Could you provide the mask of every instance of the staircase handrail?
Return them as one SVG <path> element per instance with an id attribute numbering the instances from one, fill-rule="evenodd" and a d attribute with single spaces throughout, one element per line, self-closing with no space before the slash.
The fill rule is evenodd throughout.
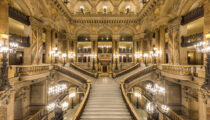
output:
<path id="1" fill-rule="evenodd" d="M 82 113 L 86 105 L 87 101 L 89 97 L 91 85 L 89 82 L 87 85 L 87 88 L 84 98 L 81 103 L 74 116 L 72 120 L 79 120 Z"/>
<path id="2" fill-rule="evenodd" d="M 126 105 L 130 112 L 134 120 L 141 120 L 139 116 L 138 115 L 138 114 L 135 109 L 133 105 L 131 103 L 126 94 L 124 86 L 124 83 L 122 83 L 121 86 L 121 91 L 124 99 L 126 103 Z"/>
<path id="3" fill-rule="evenodd" d="M 48 115 L 48 111 L 44 108 L 41 109 L 29 118 L 28 120 L 41 120 L 47 113 Z"/>
<path id="4" fill-rule="evenodd" d="M 137 64 L 125 70 L 121 71 L 117 73 L 114 73 L 113 77 L 115 78 L 123 75 L 126 73 L 128 73 L 138 68 L 139 66 L 139 64 Z"/>
<path id="5" fill-rule="evenodd" d="M 92 73 L 88 71 L 83 69 L 75 64 L 71 64 L 72 67 L 77 70 L 87 75 L 92 77 L 97 78 L 97 73 Z"/>
<path id="6" fill-rule="evenodd" d="M 87 83 L 87 79 L 86 79 L 83 77 L 72 72 L 66 68 L 62 67 L 58 65 L 54 65 L 53 69 L 54 67 L 54 71 L 55 70 L 60 72 L 73 78 L 77 80 L 82 83 Z"/>
<path id="7" fill-rule="evenodd" d="M 147 67 L 130 76 L 120 81 L 126 83 L 127 83 L 131 82 L 137 78 L 151 72 L 155 71 L 157 67 L 156 65 L 152 65 L 152 66 Z"/>

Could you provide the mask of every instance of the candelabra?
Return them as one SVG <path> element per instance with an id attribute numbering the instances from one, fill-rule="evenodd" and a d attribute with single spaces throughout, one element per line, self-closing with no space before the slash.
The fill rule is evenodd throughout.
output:
<path id="1" fill-rule="evenodd" d="M 96 55 L 92 54 L 94 55 L 91 55 L 93 59 L 92 71 L 95 71 L 96 70 L 95 65 L 95 63 Z"/>
<path id="2" fill-rule="evenodd" d="M 134 95 L 137 99 L 136 103 L 136 107 L 138 110 L 139 106 L 139 98 L 141 98 L 141 94 L 137 92 L 135 92 Z"/>
<path id="3" fill-rule="evenodd" d="M 115 71 L 116 71 L 120 70 L 118 68 L 118 63 L 117 59 L 119 58 L 119 55 L 115 54 L 114 56 L 115 60 Z"/>
<path id="4" fill-rule="evenodd" d="M 140 59 L 142 56 L 143 55 L 137 52 L 135 55 L 135 57 L 137 60 L 137 61 L 141 66 L 141 62 Z"/>
<path id="5" fill-rule="evenodd" d="M 156 83 L 153 87 L 153 85 L 149 83 L 149 84 L 146 85 L 146 90 L 151 93 L 154 97 L 153 101 L 148 103 L 147 102 L 146 108 L 147 112 L 151 115 L 153 119 L 157 119 L 158 117 L 158 109 L 157 98 L 156 100 L 157 95 L 165 95 L 165 88 L 162 87 L 157 84 Z M 169 107 L 165 105 L 161 105 L 161 110 L 165 113 L 167 113 L 169 111 Z"/>
<path id="6" fill-rule="evenodd" d="M 0 43 L 0 53 L 2 53 L 2 58 L 1 60 L 3 64 L 2 63 L 1 71 L 0 80 L 1 78 L 0 87 L 0 91 L 2 91 L 7 90 L 11 88 L 11 86 L 9 82 L 8 75 L 8 69 L 7 65 L 8 59 L 7 57 L 9 53 L 14 52 L 12 53 L 16 52 L 17 48 L 18 48 L 18 44 L 14 42 L 12 44 L 12 41 L 9 45 L 9 48 L 6 44 L 6 42 L 9 38 L 9 36 L 5 34 L 0 34 L 1 39 L 3 39 L 4 43 L 2 46 Z"/>
<path id="7" fill-rule="evenodd" d="M 71 52 L 69 55 L 70 61 L 72 63 L 75 61 L 73 60 L 75 57 L 75 53 Z M 71 65 L 71 64 L 70 63 L 70 65 Z"/>
<path id="8" fill-rule="evenodd" d="M 57 58 L 60 56 L 61 52 L 57 50 L 59 49 L 56 47 L 52 50 L 54 51 L 51 51 L 51 55 L 53 55 L 55 59 L 55 64 L 57 64 Z"/>
<path id="9" fill-rule="evenodd" d="M 63 65 L 64 67 L 66 63 L 66 57 L 67 57 L 66 53 L 63 53 L 62 56 L 64 60 Z"/>
<path id="10" fill-rule="evenodd" d="M 72 101 L 71 103 L 72 103 L 71 107 L 73 110 L 74 106 L 73 99 L 76 95 L 76 93 L 74 92 L 70 94 L 69 97 Z"/>
<path id="11" fill-rule="evenodd" d="M 147 58 L 150 56 L 146 53 L 145 52 L 143 56 L 144 58 L 144 63 L 146 67 L 147 65 Z"/>
<path id="12" fill-rule="evenodd" d="M 155 65 L 157 63 L 156 60 L 157 57 L 161 55 L 161 51 L 157 51 L 159 50 L 155 47 L 154 46 L 152 51 L 150 51 L 150 55 L 153 57 L 154 63 Z"/>

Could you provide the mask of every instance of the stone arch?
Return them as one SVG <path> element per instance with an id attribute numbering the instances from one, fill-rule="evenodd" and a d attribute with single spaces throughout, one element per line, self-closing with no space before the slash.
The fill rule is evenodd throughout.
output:
<path id="1" fill-rule="evenodd" d="M 75 30 L 75 35 L 77 36 L 86 34 L 90 34 L 90 29 L 89 28 L 85 26 L 82 26 L 78 28 Z"/>
<path id="2" fill-rule="evenodd" d="M 135 35 L 136 31 L 135 28 L 134 28 L 130 26 L 125 26 L 121 28 L 120 27 L 119 34 L 124 34 L 133 35 L 131 36 Z"/>
<path id="3" fill-rule="evenodd" d="M 103 26 L 104 27 L 99 27 L 97 31 L 98 36 L 99 35 L 104 34 L 108 34 L 112 35 L 113 33 L 113 32 L 112 28 Z"/>

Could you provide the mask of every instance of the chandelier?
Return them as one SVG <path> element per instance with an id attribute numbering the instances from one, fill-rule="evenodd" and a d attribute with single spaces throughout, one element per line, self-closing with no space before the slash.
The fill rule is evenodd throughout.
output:
<path id="1" fill-rule="evenodd" d="M 48 91 L 49 95 L 57 95 L 67 90 L 67 85 L 65 84 L 60 84 L 50 87 Z"/>
<path id="2" fill-rule="evenodd" d="M 149 102 L 148 104 L 147 102 L 146 109 L 149 114 L 151 114 L 155 112 L 155 109 L 153 103 Z"/>
<path id="3" fill-rule="evenodd" d="M 165 95 L 165 88 L 162 87 L 157 84 L 154 85 L 154 88 L 151 83 L 150 83 L 146 85 L 146 90 L 152 93 L 153 94 L 161 94 Z"/>

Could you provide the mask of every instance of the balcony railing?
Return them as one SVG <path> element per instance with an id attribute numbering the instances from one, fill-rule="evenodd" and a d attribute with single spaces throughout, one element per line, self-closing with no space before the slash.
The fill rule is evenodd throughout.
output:
<path id="1" fill-rule="evenodd" d="M 14 65 L 10 66 L 9 71 L 9 77 L 18 77 L 22 76 L 31 75 L 39 74 L 47 72 L 50 70 L 50 65 L 46 64 L 42 65 Z"/>
<path id="2" fill-rule="evenodd" d="M 162 71 L 173 74 L 182 75 L 187 75 L 198 76 L 198 71 L 204 67 L 205 66 L 199 65 L 173 65 L 163 64 L 162 66 L 161 64 L 162 70 Z"/>

